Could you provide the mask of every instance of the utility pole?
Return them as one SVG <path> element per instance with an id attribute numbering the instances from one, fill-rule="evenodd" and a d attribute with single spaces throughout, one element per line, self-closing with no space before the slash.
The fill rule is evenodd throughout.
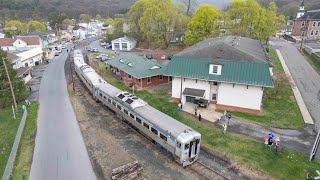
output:
<path id="1" fill-rule="evenodd" d="M 12 94 L 15 107 L 16 111 L 18 111 L 17 106 L 17 105 L 13 89 L 9 74 L 6 66 L 5 60 L 6 59 L 2 57 L 3 62 L 7 76 L 9 83 Z"/>

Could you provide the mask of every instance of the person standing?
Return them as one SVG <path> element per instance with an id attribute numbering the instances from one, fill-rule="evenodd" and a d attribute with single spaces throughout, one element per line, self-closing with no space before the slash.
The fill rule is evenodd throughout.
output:
<path id="1" fill-rule="evenodd" d="M 269 137 L 268 140 L 268 144 L 269 150 L 270 152 L 273 144 L 273 142 L 272 138 Z"/>
<path id="2" fill-rule="evenodd" d="M 199 121 L 201 121 L 202 116 L 200 111 L 199 113 Z"/>
<path id="3" fill-rule="evenodd" d="M 227 113 L 225 110 L 223 116 L 223 121 L 226 121 L 226 117 Z"/>
<path id="4" fill-rule="evenodd" d="M 278 153 L 280 146 L 280 139 L 278 136 L 276 139 L 275 145 L 275 149 L 276 153 Z"/>
<path id="5" fill-rule="evenodd" d="M 181 108 L 181 103 L 179 103 L 178 105 L 178 109 L 180 112 Z"/>
<path id="6" fill-rule="evenodd" d="M 196 117 L 197 115 L 197 106 L 195 106 L 194 110 L 195 112 Z"/>
<path id="7" fill-rule="evenodd" d="M 229 111 L 227 114 L 228 124 L 230 124 L 231 118 L 231 113 Z"/>
<path id="8" fill-rule="evenodd" d="M 221 126 L 223 126 L 223 134 L 226 134 L 227 130 L 227 124 L 225 123 Z"/>

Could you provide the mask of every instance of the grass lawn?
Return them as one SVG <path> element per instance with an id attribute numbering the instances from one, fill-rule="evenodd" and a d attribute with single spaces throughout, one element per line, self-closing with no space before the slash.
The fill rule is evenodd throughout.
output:
<path id="1" fill-rule="evenodd" d="M 264 92 L 263 103 L 263 115 L 256 115 L 247 113 L 237 112 L 233 112 L 232 114 L 237 117 L 257 122 L 259 124 L 265 125 L 273 127 L 284 128 L 303 128 L 304 122 L 292 90 L 288 81 L 285 77 L 285 74 L 279 59 L 275 50 L 273 49 L 269 49 L 269 55 L 272 60 L 273 66 L 273 72 L 275 77 L 279 79 L 279 85 L 275 85 L 275 88 L 266 88 Z M 276 94 L 277 89 L 278 89 L 278 93 Z"/>
<path id="2" fill-rule="evenodd" d="M 31 102 L 31 106 L 28 109 L 28 114 L 23 132 L 21 138 L 14 165 L 12 173 L 10 179 L 28 179 L 31 167 L 32 158 L 37 125 L 37 115 L 39 106 L 39 102 Z"/>
<path id="3" fill-rule="evenodd" d="M 13 118 L 12 109 L 11 107 L 3 109 L 0 109 L 0 177 L 2 177 L 4 171 L 8 160 L 15 137 L 23 114 L 22 110 L 20 108 L 17 116 L 16 119 Z M 17 106 L 20 107 L 21 107 L 22 106 Z"/>
<path id="4" fill-rule="evenodd" d="M 163 92 L 156 94 L 152 94 L 144 90 L 135 92 L 135 95 L 146 101 L 152 106 L 194 129 L 202 134 L 202 146 L 204 146 L 215 152 L 218 152 L 235 162 L 239 163 L 251 169 L 262 172 L 268 176 L 272 177 L 274 179 L 304 179 L 307 172 L 312 172 L 315 176 L 314 172 L 319 168 L 320 164 L 319 162 L 309 162 L 308 157 L 290 150 L 284 149 L 281 150 L 281 154 L 276 154 L 267 150 L 263 142 L 256 141 L 240 135 L 232 134 L 222 135 L 222 129 L 218 129 L 207 123 L 199 122 L 191 118 L 184 113 L 177 110 L 177 104 L 169 101 L 167 92 Z M 107 82 L 123 90 L 130 90 L 123 83 L 118 81 L 112 76 L 110 71 L 105 70 L 105 65 L 95 60 L 91 60 L 91 65 Z M 291 117 L 287 111 L 285 115 Z M 276 64 L 274 68 L 278 67 Z M 276 73 L 279 70 L 275 70 Z"/>
<path id="5" fill-rule="evenodd" d="M 316 68 L 317 71 L 320 71 L 320 63 L 306 51 L 303 49 L 303 53 L 307 58 L 308 61 L 312 64 L 314 68 Z M 319 52 L 317 53 L 316 53 L 320 58 L 320 52 Z"/>

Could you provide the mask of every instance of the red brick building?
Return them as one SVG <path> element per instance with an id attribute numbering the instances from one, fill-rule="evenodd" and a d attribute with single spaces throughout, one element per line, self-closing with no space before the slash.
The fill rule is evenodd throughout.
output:
<path id="1" fill-rule="evenodd" d="M 316 10 L 309 11 L 305 12 L 304 9 L 304 2 L 303 0 L 298 13 L 297 12 L 297 17 L 294 21 L 292 33 L 293 38 L 294 37 L 298 37 L 295 39 L 300 39 L 301 41 L 301 37 L 302 37 L 309 40 L 320 40 L 320 9 Z"/>
<path id="2" fill-rule="evenodd" d="M 165 71 L 166 67 L 152 60 L 146 59 L 140 56 L 135 55 L 131 54 L 133 55 L 120 56 L 108 61 L 107 60 L 108 68 L 123 81 L 127 84 L 134 83 L 134 85 L 140 88 L 143 88 L 160 84 L 170 83 L 170 79 L 168 76 L 164 76 L 163 73 Z"/>

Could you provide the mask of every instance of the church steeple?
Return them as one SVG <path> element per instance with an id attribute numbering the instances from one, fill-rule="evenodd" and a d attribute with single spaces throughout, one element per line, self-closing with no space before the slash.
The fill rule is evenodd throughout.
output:
<path id="1" fill-rule="evenodd" d="M 297 19 L 304 15 L 305 11 L 304 6 L 304 0 L 302 0 L 299 10 L 297 14 L 297 18 L 296 16 Z"/>

